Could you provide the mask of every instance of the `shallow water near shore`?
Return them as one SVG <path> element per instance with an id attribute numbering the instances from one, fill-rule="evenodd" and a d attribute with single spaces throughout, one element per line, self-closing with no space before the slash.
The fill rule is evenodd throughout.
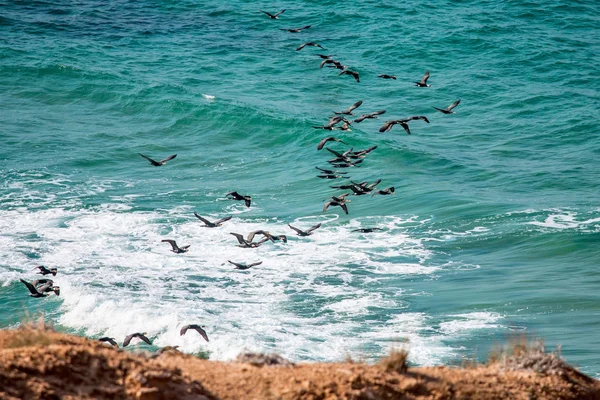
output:
<path id="1" fill-rule="evenodd" d="M 294 361 L 339 361 L 346 356 L 376 358 L 406 340 L 413 364 L 455 363 L 474 356 L 483 360 L 494 345 L 523 332 L 543 338 L 550 347 L 561 345 L 565 359 L 593 376 L 600 377 L 600 294 L 600 202 L 599 79 L 598 6 L 591 2 L 504 3 L 474 1 L 417 3 L 369 2 L 358 4 L 331 2 L 270 3 L 191 1 L 102 2 L 0 1 L 0 328 L 16 326 L 29 313 L 45 312 L 58 328 L 77 335 L 122 337 L 134 331 L 148 331 L 156 346 L 179 345 L 185 352 L 209 351 L 212 359 L 231 359 L 243 350 L 275 351 Z M 323 199 L 341 192 L 329 186 L 346 180 L 318 180 L 316 166 L 327 167 L 331 154 L 316 151 L 317 142 L 331 133 L 311 128 L 358 100 L 365 101 L 356 113 L 387 109 L 385 116 L 353 125 L 351 132 L 333 132 L 350 145 L 330 144 L 336 149 L 377 147 L 360 166 L 346 170 L 354 181 L 383 179 L 380 188 L 395 186 L 395 196 L 353 196 L 347 216 L 337 207 L 322 213 Z M 29 298 L 18 278 L 34 279 L 33 266 L 58 266 L 61 297 Z M 239 249 L 229 232 L 247 233 L 258 228 L 289 236 L 289 242 Z M 360 73 L 361 83 L 320 66 L 319 52 L 331 54 Z M 410 137 L 398 126 L 383 135 L 377 131 L 384 120 L 425 114 L 431 123 L 412 121 Z M 204 324 L 211 340 L 206 344 L 199 336 L 178 334 L 180 325 L 197 322 Z M 193 211 L 212 219 L 233 214 L 233 219 L 217 229 L 202 228 Z M 223 198 L 232 189 L 254 197 L 251 209 Z M 323 226 L 308 238 L 295 237 L 287 224 L 306 228 L 318 222 Z M 159 159 L 177 153 L 178 157 L 159 169 L 150 166 L 137 152 Z M 181 256 L 168 252 L 167 237 L 192 248 Z M 445 107 L 457 99 L 463 100 L 452 115 L 437 113 L 431 106 Z M 248 271 L 236 271 L 227 261 L 264 263 Z M 327 50 L 294 49 L 307 40 L 321 43 Z M 413 87 L 427 69 L 431 71 L 430 88 Z M 270 20 L 258 10 L 275 11 L 288 8 L 279 20 Z M 311 24 L 311 29 L 295 35 L 278 29 Z M 377 226 L 383 231 L 363 235 L 353 229 Z M 382 73 L 397 75 L 397 80 L 377 79 Z"/>

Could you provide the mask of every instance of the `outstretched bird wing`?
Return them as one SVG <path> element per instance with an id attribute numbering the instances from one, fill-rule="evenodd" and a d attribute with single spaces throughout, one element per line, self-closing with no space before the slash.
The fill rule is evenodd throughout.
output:
<path id="1" fill-rule="evenodd" d="M 345 111 L 348 113 L 352 112 L 352 111 L 360 106 L 363 102 L 361 99 L 360 101 L 358 101 L 351 106 Z"/>
<path id="2" fill-rule="evenodd" d="M 202 217 L 195 212 L 194 213 L 194 214 L 196 217 L 207 225 L 212 225 L 212 223 L 206 219 Z"/>
<path id="3" fill-rule="evenodd" d="M 173 250 L 177 250 L 180 248 L 177 245 L 175 240 L 165 239 L 166 240 L 161 240 L 161 242 L 165 242 L 170 244 Z"/>
<path id="4" fill-rule="evenodd" d="M 161 164 L 163 164 L 170 160 L 174 159 L 177 155 L 178 154 L 173 154 L 175 155 L 172 155 L 164 159 L 159 162 Z"/>
<path id="5" fill-rule="evenodd" d="M 341 203 L 343 204 L 340 204 L 340 207 L 344 210 L 345 214 L 349 214 L 348 213 L 347 205 L 345 203 Z"/>
<path id="6" fill-rule="evenodd" d="M 148 160 L 151 164 L 155 166 L 159 166 L 160 164 L 160 163 L 152 159 L 151 158 L 140 153 L 138 153 L 139 155 Z"/>
<path id="7" fill-rule="evenodd" d="M 386 121 L 381 127 L 379 130 L 380 133 L 382 133 L 390 130 L 392 126 L 397 122 L 394 121 Z"/>
<path id="8" fill-rule="evenodd" d="M 230 220 L 231 218 L 232 220 L 232 216 L 229 216 L 222 218 L 216 221 L 215 222 L 216 226 L 217 225 Z"/>
<path id="9" fill-rule="evenodd" d="M 449 111 L 456 107 L 461 101 L 460 99 L 456 101 L 449 106 L 448 105 L 447 111 Z"/>
<path id="10" fill-rule="evenodd" d="M 298 51 L 304 48 L 307 44 L 308 43 L 305 43 L 301 45 L 295 50 Z"/>
<path id="11" fill-rule="evenodd" d="M 286 10 L 287 9 L 283 9 L 283 10 L 279 12 L 274 15 L 276 17 L 285 12 Z"/>
<path id="12" fill-rule="evenodd" d="M 289 227 L 299 234 L 304 234 L 304 230 L 303 232 L 302 230 L 292 226 L 289 223 L 288 225 Z"/>
<path id="13" fill-rule="evenodd" d="M 317 229 L 321 226 L 321 223 L 319 223 L 315 225 L 308 229 L 307 232 L 308 233 L 312 232 Z"/>
<path id="14" fill-rule="evenodd" d="M 22 279 L 19 280 L 27 287 L 31 294 L 40 294 L 34 286 L 30 283 Z"/>
<path id="15" fill-rule="evenodd" d="M 205 330 L 199 325 L 197 324 L 192 324 L 187 326 L 188 329 L 193 329 L 197 331 L 208 343 L 209 341 L 209 340 Z"/>
<path id="16" fill-rule="evenodd" d="M 426 83 L 430 76 L 430 72 L 428 71 L 426 71 L 426 72 L 422 78 L 420 82 L 422 84 L 426 84 Z"/>
<path id="17" fill-rule="evenodd" d="M 406 132 L 406 133 L 410 135 L 411 133 L 409 127 L 407 123 L 403 121 L 399 122 L 399 124 L 403 127 Z"/>
<path id="18" fill-rule="evenodd" d="M 274 15 L 268 12 L 261 10 L 260 11 L 264 13 L 270 17 L 273 18 L 277 18 L 275 17 L 281 13 L 279 13 Z"/>
<path id="19" fill-rule="evenodd" d="M 243 235 L 236 233 L 230 232 L 231 235 L 235 236 L 240 244 L 246 244 L 246 242 L 243 236 Z"/>
<path id="20" fill-rule="evenodd" d="M 260 265 L 264 262 L 261 261 L 259 262 L 258 262 L 246 265 L 248 266 L 248 268 Z"/>
<path id="21" fill-rule="evenodd" d="M 251 205 L 251 198 L 250 196 L 246 196 L 245 195 L 244 200 L 246 207 L 250 207 Z"/>
<path id="22" fill-rule="evenodd" d="M 226 260 L 230 263 L 238 268 L 241 268 L 246 267 L 242 264 L 233 262 L 229 260 Z M 189 328 L 189 326 L 187 326 L 185 327 L 187 331 L 187 328 Z M 182 330 L 183 332 L 183 327 Z"/>

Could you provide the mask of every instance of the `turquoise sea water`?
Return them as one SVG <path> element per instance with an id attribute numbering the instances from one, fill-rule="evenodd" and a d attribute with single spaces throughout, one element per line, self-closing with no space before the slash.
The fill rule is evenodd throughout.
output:
<path id="1" fill-rule="evenodd" d="M 474 355 L 483 360 L 493 346 L 520 332 L 543 338 L 550 347 L 561 345 L 563 357 L 591 375 L 600 376 L 600 161 L 600 40 L 599 5 L 594 1 L 502 2 L 489 1 L 323 2 L 118 1 L 0 1 L 0 328 L 14 327 L 28 315 L 43 312 L 59 329 L 82 335 L 123 337 L 130 332 L 147 331 L 157 346 L 178 344 L 186 352 L 209 351 L 212 359 L 230 359 L 243 350 L 277 351 L 291 360 L 342 360 L 347 354 L 373 359 L 407 339 L 413 364 L 455 363 Z M 337 150 L 378 146 L 359 167 L 346 170 L 354 181 L 382 179 L 381 188 L 396 186 L 395 196 L 354 196 L 347 216 L 337 207 L 321 213 L 324 198 L 343 192 L 329 187 L 339 181 L 319 180 L 314 166 L 326 167 L 331 154 L 316 151 L 317 142 L 331 133 L 311 128 L 358 100 L 365 101 L 356 113 L 387 109 L 382 118 L 353 124 L 351 132 L 332 132 L 349 144 L 329 144 Z M 29 298 L 19 278 L 34 279 L 33 266 L 58 266 L 61 297 Z M 241 250 L 229 232 L 247 233 L 262 228 L 291 237 L 288 242 Z M 319 65 L 318 53 L 330 54 L 360 73 L 360 82 Z M 384 120 L 425 114 L 432 122 L 412 121 L 410 137 L 398 126 L 383 135 L 377 131 Z M 210 344 L 193 335 L 178 337 L 179 326 L 196 322 L 206 325 Z M 234 218 L 219 229 L 202 228 L 192 212 L 215 218 L 232 214 Z M 223 198 L 231 190 L 254 196 L 251 209 Z M 324 225 L 307 239 L 294 236 L 287 223 L 306 228 L 317 222 Z M 169 237 L 192 247 L 188 254 L 172 254 L 161 240 Z M 151 167 L 137 152 L 160 158 L 177 153 L 177 158 L 161 168 Z M 227 260 L 264 263 L 248 271 L 235 271 Z M 461 98 L 454 115 L 439 114 L 431 106 L 443 107 Z M 414 87 L 425 71 L 431 70 L 430 88 Z M 306 41 L 320 42 L 326 49 L 294 49 Z M 372 225 L 385 230 L 366 235 L 351 230 Z M 286 8 L 279 20 L 270 20 L 258 10 L 274 12 Z M 279 30 L 311 24 L 311 28 L 297 35 Z M 397 75 L 397 80 L 377 79 L 382 73 Z"/>

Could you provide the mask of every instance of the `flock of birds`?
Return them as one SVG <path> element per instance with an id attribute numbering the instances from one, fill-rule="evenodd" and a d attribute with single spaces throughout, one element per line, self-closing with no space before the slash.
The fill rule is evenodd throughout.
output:
<path id="1" fill-rule="evenodd" d="M 335 157 L 327 161 L 333 169 L 316 167 L 319 172 L 318 179 L 348 179 L 347 172 L 338 170 L 353 167 L 360 167 L 366 156 L 379 146 L 375 146 L 362 150 L 354 151 L 353 148 L 343 151 L 338 151 L 325 146 L 330 142 L 347 143 L 338 138 L 331 136 L 322 139 L 317 146 L 318 151 L 325 149 Z M 328 198 L 323 208 L 324 213 L 331 207 L 339 207 L 348 215 L 348 205 L 351 201 L 347 196 L 378 195 L 391 195 L 396 192 L 393 186 L 379 190 L 375 188 L 381 183 L 381 178 L 371 183 L 367 181 L 330 186 L 348 192 Z M 355 116 L 354 111 L 362 105 L 363 101 L 358 101 L 345 110 L 334 112 L 327 124 L 312 128 L 333 131 L 351 131 L 351 124 L 357 124 L 369 119 L 377 119 L 387 111 L 380 110 L 360 115 L 351 121 L 346 117 Z M 239 233 L 231 232 L 241 248 L 257 248 L 267 242 L 281 241 L 287 243 L 288 239 L 285 234 L 273 234 L 265 230 L 256 230 L 245 236 Z M 31 297 L 41 298 L 53 293 L 59 297 L 61 288 L 55 285 L 52 279 L 43 278 L 28 282 L 23 279 L 19 279 L 28 289 Z M 321 59 L 320 68 L 326 67 L 340 70 L 339 75 L 350 75 L 360 83 L 359 73 L 349 69 L 331 55 L 317 54 Z M 380 133 L 389 132 L 395 125 L 399 125 L 410 135 L 409 122 L 419 120 L 430 123 L 426 116 L 414 116 L 406 118 L 385 121 L 379 130 Z M 215 221 L 211 221 L 194 212 L 195 217 L 208 228 L 220 227 L 233 217 L 228 216 Z M 152 341 L 147 337 L 145 332 L 135 332 L 125 337 L 121 347 L 127 347 L 134 338 L 151 345 Z M 243 201 L 246 207 L 251 207 L 252 197 L 233 191 L 226 194 L 225 198 L 236 201 Z M 189 323 L 179 330 L 182 337 L 190 329 L 197 331 L 208 342 L 208 336 L 202 325 Z M 288 224 L 288 227 L 301 237 L 309 237 L 322 225 L 319 223 L 305 230 Z M 190 251 L 190 245 L 179 246 L 175 240 L 167 239 L 161 241 L 170 244 L 172 253 L 181 254 Z M 145 155 L 137 153 L 153 166 L 159 167 L 176 158 L 177 153 L 164 159 L 157 161 Z M 245 270 L 262 264 L 262 261 L 251 263 L 244 263 L 228 260 L 236 269 Z M 44 266 L 37 266 L 38 273 L 44 276 L 48 275 L 57 276 L 57 268 L 48 268 Z M 417 87 L 429 87 L 430 72 L 426 71 L 420 81 L 414 81 Z M 454 114 L 453 110 L 461 101 L 457 100 L 445 109 L 433 107 L 437 111 L 446 114 Z M 279 28 L 290 33 L 299 33 L 312 28 L 308 25 L 300 28 Z M 305 42 L 295 49 L 299 51 L 308 46 L 324 49 L 320 44 L 313 42 Z M 382 230 L 376 227 L 354 229 L 353 232 L 369 233 Z M 285 9 L 274 14 L 260 10 L 270 18 L 276 20 L 286 11 Z M 97 339 L 118 347 L 118 343 L 110 336 Z M 396 75 L 380 74 L 377 78 L 397 80 Z M 167 346 L 158 351 L 177 350 L 177 346 Z M 254 241 L 259 236 L 263 236 L 260 240 Z"/>

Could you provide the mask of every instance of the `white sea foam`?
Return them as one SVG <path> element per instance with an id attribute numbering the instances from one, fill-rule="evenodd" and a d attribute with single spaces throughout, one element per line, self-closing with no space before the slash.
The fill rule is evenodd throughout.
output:
<path id="1" fill-rule="evenodd" d="M 544 221 L 535 220 L 527 223 L 529 224 L 546 228 L 561 229 L 574 229 L 581 228 L 586 229 L 592 227 L 598 228 L 597 224 L 600 223 L 600 217 L 583 219 L 582 217 L 578 218 L 578 213 L 573 211 L 569 211 L 554 209 L 549 211 Z"/>
<path id="2" fill-rule="evenodd" d="M 340 360 L 347 354 L 359 355 L 367 342 L 385 352 L 396 339 L 409 338 L 414 362 L 426 364 L 439 362 L 453 350 L 442 342 L 455 333 L 449 324 L 436 333 L 431 331 L 427 314 L 406 312 L 408 304 L 401 288 L 393 295 L 380 293 L 370 286 L 405 275 L 428 275 L 440 269 L 427 263 L 432 254 L 421 241 L 407 234 L 403 226 L 416 222 L 398 217 L 353 220 L 347 225 L 334 225 L 335 215 L 308 216 L 290 222 L 295 226 L 306 227 L 320 221 L 324 225 L 308 238 L 294 236 L 286 224 L 276 219 L 240 219 L 246 208 L 236 203 L 227 206 L 228 212 L 237 214 L 221 228 L 204 228 L 187 207 L 151 212 L 130 212 L 128 205 L 104 206 L 79 210 L 56 208 L 49 209 L 0 211 L 0 279 L 4 286 L 31 272 L 32 266 L 41 264 L 60 267 L 55 280 L 62 288 L 59 324 L 90 336 L 106 335 L 120 339 L 134 331 L 146 331 L 157 346 L 178 345 L 187 353 L 207 349 L 215 359 L 231 359 L 244 350 L 276 351 L 293 360 Z M 275 234 L 288 234 L 289 243 L 267 243 L 258 249 L 241 249 L 230 232 L 246 233 L 264 228 Z M 187 322 L 204 324 L 211 340 L 208 344 L 192 331 L 180 338 L 178 329 Z M 161 239 L 175 239 L 181 245 L 192 245 L 189 254 L 173 254 Z M 247 271 L 236 270 L 227 261 L 248 262 L 262 260 L 264 264 Z M 366 235 L 351 230 L 375 223 L 387 230 Z M 168 222 L 173 215 L 190 215 L 189 220 L 173 225 Z M 374 319 L 382 310 L 392 316 L 386 323 Z M 481 329 L 472 317 L 463 329 Z M 40 258 L 32 262 L 31 253 Z M 18 269 L 10 272 L 4 265 Z"/>

